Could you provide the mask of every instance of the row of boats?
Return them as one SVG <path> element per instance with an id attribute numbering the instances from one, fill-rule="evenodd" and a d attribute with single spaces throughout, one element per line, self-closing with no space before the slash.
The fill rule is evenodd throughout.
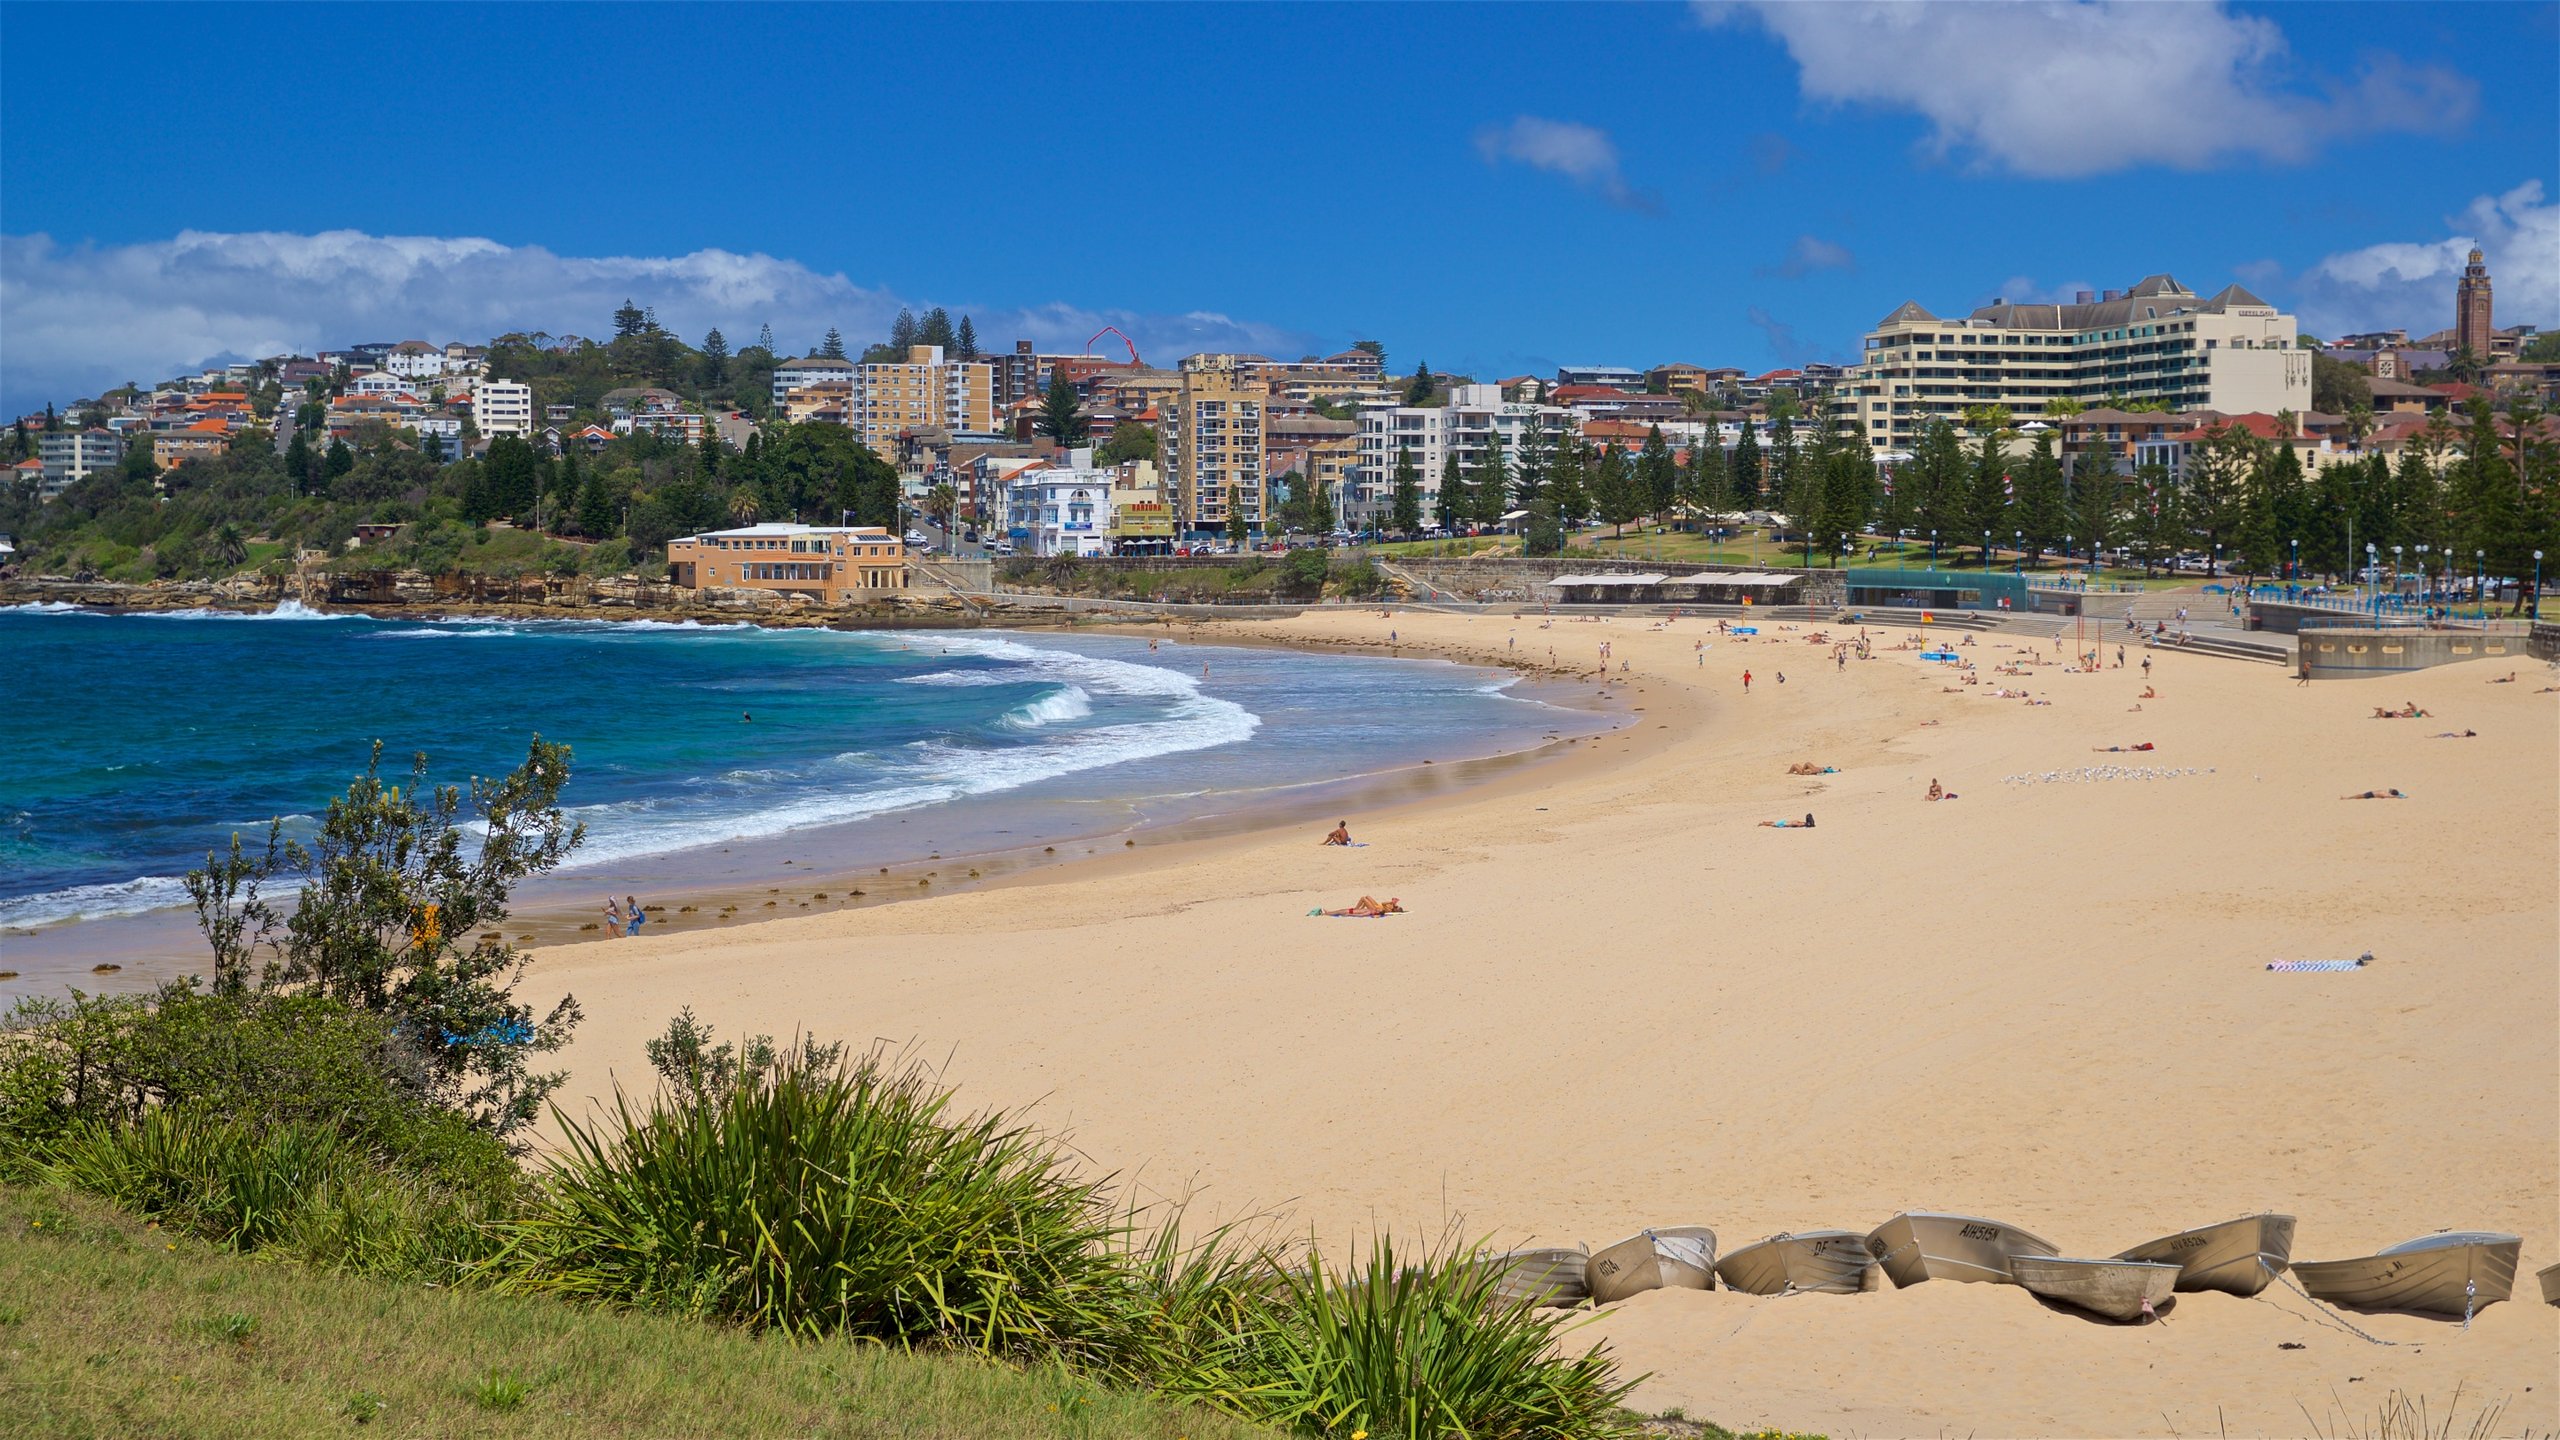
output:
<path id="1" fill-rule="evenodd" d="M 1520 1250 L 1494 1257 L 1498 1295 L 1511 1302 L 1547 1305 L 1608 1304 L 1654 1288 L 1727 1289 L 1758 1295 L 1861 1292 L 1889 1279 L 1897 1288 L 1938 1280 L 2017 1285 L 2050 1300 L 2116 1321 L 2141 1322 L 2177 1292 L 2216 1291 L 2252 1297 L 2289 1270 L 2304 1293 L 2344 1308 L 2468 1317 L 2487 1305 L 2509 1299 L 2520 1260 L 2521 1237 L 2495 1232 L 2447 1232 L 2423 1236 L 2366 1256 L 2317 1263 L 2291 1260 L 2296 1217 L 2268 1212 L 2165 1236 L 2105 1258 L 2065 1257 L 2052 1243 L 2005 1222 L 1965 1215 L 1917 1211 L 1898 1214 L 1870 1233 L 1827 1229 L 1778 1234 L 1717 1257 L 1715 1233 L 1703 1225 L 1653 1228 L 1592 1253 L 1580 1247 Z M 2560 1263 L 2538 1272 L 2543 1300 L 2560 1306 Z"/>

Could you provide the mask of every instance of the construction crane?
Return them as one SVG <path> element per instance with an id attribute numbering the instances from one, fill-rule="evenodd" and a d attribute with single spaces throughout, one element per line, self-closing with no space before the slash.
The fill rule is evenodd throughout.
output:
<path id="1" fill-rule="evenodd" d="M 1104 335 L 1116 336 L 1121 339 L 1128 350 L 1131 366 L 1141 368 L 1143 364 L 1132 341 L 1114 326 L 1106 326 L 1089 338 L 1085 354 L 1090 356 L 1094 346 Z"/>

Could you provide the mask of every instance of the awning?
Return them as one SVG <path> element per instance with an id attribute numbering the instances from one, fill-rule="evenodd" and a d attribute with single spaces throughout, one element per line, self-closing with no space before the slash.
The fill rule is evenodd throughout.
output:
<path id="1" fill-rule="evenodd" d="M 1721 586 L 1782 586 L 1800 583 L 1804 577 L 1797 575 L 1756 572 L 1701 572 L 1684 578 L 1676 583 Z"/>
<path id="2" fill-rule="evenodd" d="M 1613 574 L 1601 575 L 1562 575 L 1543 582 L 1546 586 L 1563 587 L 1651 586 L 1663 583 L 1666 577 L 1660 574 L 1645 573 L 1630 575 Z"/>

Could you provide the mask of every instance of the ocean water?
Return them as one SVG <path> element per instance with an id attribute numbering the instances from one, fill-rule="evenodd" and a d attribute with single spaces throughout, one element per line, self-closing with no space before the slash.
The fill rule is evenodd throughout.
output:
<path id="1" fill-rule="evenodd" d="M 1525 749 L 1551 733 L 1592 733 L 1598 718 L 1523 696 L 1507 674 L 1458 665 L 1101 636 L 929 631 L 843 632 L 648 622 L 391 620 L 314 613 L 291 603 L 272 613 L 97 614 L 60 606 L 0 608 L 0 930 L 27 931 L 184 905 L 180 876 L 235 831 L 254 837 L 274 815 L 301 836 L 382 740 L 386 773 L 403 774 L 420 750 L 440 781 L 501 773 L 520 761 L 533 733 L 573 747 L 567 802 L 589 835 L 556 882 L 584 889 L 719 872 L 733 881 L 782 854 L 887 861 L 945 847 L 1017 845 L 1195 814 L 1399 767 Z"/>

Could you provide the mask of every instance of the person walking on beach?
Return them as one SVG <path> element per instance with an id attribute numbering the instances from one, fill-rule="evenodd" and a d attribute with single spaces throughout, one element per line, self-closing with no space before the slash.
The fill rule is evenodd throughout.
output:
<path id="1" fill-rule="evenodd" d="M 2141 665 L 2142 671 L 2147 681 L 2150 674 L 2152 666 L 2152 659 L 2147 654 Z"/>
<path id="2" fill-rule="evenodd" d="M 602 912 L 605 918 L 604 923 L 609 938 L 622 938 L 625 930 L 624 918 L 618 902 L 609 896 Z"/>
<path id="3" fill-rule="evenodd" d="M 627 916 L 625 934 L 626 938 L 636 938 L 646 922 L 647 916 L 635 896 L 626 895 L 625 900 L 625 908 Z"/>
<path id="4" fill-rule="evenodd" d="M 1750 691 L 1753 678 L 1752 672 L 1746 668 L 1742 675 L 1742 685 L 1746 695 Z"/>

